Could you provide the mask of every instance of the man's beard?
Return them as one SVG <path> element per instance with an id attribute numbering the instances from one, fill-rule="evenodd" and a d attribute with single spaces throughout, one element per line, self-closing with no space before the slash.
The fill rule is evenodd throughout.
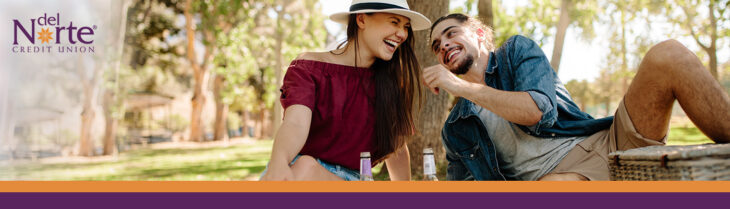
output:
<path id="1" fill-rule="evenodd" d="M 474 59 L 472 55 L 466 55 L 465 60 L 459 65 L 454 69 L 450 69 L 450 71 L 456 75 L 462 75 L 468 72 L 470 68 L 474 61 Z"/>

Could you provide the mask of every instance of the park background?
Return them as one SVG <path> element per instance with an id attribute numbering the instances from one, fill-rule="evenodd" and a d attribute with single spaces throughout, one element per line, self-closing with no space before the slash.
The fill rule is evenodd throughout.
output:
<path id="1" fill-rule="evenodd" d="M 0 138 L 0 180 L 256 180 L 264 169 L 271 151 L 272 137 L 280 123 L 282 110 L 278 100 L 278 88 L 289 62 L 303 51 L 328 51 L 344 40 L 344 27 L 326 19 L 329 14 L 347 10 L 351 1 L 303 0 L 273 0 L 255 1 L 237 0 L 203 1 L 181 0 L 73 0 L 61 1 L 43 0 L 21 1 L 1 0 L 0 27 L 6 29 L 0 36 Z M 596 117 L 612 115 L 636 72 L 640 59 L 652 45 L 667 39 L 677 39 L 695 52 L 715 78 L 728 90 L 730 83 L 730 18 L 729 0 L 601 0 L 522 0 L 510 1 L 488 0 L 408 0 L 410 7 L 433 20 L 450 12 L 460 12 L 475 15 L 494 28 L 498 45 L 512 35 L 524 35 L 538 42 L 576 102 L 585 111 Z M 61 24 L 99 25 L 94 40 L 95 53 L 12 53 L 12 19 L 26 21 L 44 15 L 61 14 Z M 413 177 L 418 180 L 421 175 L 421 150 L 426 147 L 434 148 L 441 179 L 445 174 L 444 154 L 440 139 L 440 129 L 455 98 L 443 93 L 437 96 L 424 91 L 423 106 L 416 119 L 418 134 L 410 139 Z M 670 145 L 710 143 L 675 104 L 668 141 Z M 416 32 L 416 53 L 423 67 L 436 63 L 428 49 L 426 32 Z M 375 168 L 376 179 L 387 180 L 387 174 L 380 165 Z"/>

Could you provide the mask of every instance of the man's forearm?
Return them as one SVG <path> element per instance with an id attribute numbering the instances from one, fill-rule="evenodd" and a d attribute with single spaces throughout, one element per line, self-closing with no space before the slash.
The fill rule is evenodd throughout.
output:
<path id="1" fill-rule="evenodd" d="M 461 88 L 459 88 L 459 95 L 496 114 L 510 122 L 526 126 L 531 126 L 537 124 L 540 120 L 542 116 L 542 113 L 528 92 L 515 92 L 498 90 L 485 85 L 473 83 L 469 82 Z"/>

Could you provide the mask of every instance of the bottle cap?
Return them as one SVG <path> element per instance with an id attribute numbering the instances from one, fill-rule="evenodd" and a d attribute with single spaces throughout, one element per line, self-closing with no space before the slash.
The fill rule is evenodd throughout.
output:
<path id="1" fill-rule="evenodd" d="M 432 148 L 424 148 L 423 151 L 424 154 L 432 154 L 434 153 Z"/>
<path id="2" fill-rule="evenodd" d="M 360 155 L 361 158 L 369 158 L 371 157 L 370 152 L 361 152 Z"/>

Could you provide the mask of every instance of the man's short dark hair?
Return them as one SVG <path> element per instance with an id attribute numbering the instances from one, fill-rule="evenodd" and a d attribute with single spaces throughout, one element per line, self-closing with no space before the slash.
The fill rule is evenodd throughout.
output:
<path id="1" fill-rule="evenodd" d="M 486 41 L 486 46 L 489 51 L 494 51 L 495 47 L 494 40 L 494 34 L 492 28 L 487 26 L 479 20 L 477 18 L 466 15 L 459 13 L 453 13 L 446 16 L 441 17 L 432 23 L 431 29 L 429 35 L 433 33 L 434 27 L 441 22 L 448 19 L 454 19 L 463 24 L 466 23 L 468 27 L 473 30 L 477 29 L 481 29 L 485 31 Z M 429 39 L 433 39 L 430 36 Z"/>

